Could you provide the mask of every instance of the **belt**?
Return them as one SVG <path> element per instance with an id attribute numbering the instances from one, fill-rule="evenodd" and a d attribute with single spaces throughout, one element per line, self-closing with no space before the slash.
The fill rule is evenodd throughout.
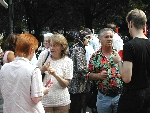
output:
<path id="1" fill-rule="evenodd" d="M 102 92 L 100 89 L 99 91 L 100 93 L 106 96 L 115 97 L 120 93 L 113 93 L 115 92 L 111 93 L 113 92 L 109 93 Z"/>

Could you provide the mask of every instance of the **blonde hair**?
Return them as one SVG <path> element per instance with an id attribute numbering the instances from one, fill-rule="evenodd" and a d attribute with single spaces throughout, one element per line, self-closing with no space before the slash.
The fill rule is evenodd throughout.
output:
<path id="1" fill-rule="evenodd" d="M 142 10 L 137 9 L 133 9 L 135 10 L 131 10 L 130 13 L 129 11 L 126 17 L 126 22 L 129 23 L 131 21 L 135 27 L 135 28 L 139 29 L 143 29 L 145 27 L 147 20 L 147 18 L 145 14 Z"/>
<path id="2" fill-rule="evenodd" d="M 29 34 L 19 34 L 18 37 L 16 44 L 15 52 L 15 56 L 24 57 L 26 58 L 29 54 L 29 51 L 31 48 L 35 50 L 38 48 L 38 41 L 33 35 Z"/>
<path id="3" fill-rule="evenodd" d="M 69 54 L 67 53 L 69 53 L 67 49 L 68 47 L 68 43 L 66 39 L 63 35 L 59 34 L 53 34 L 48 40 L 49 44 L 51 41 L 61 44 L 64 50 L 62 50 L 62 57 L 63 57 L 67 55 Z"/>

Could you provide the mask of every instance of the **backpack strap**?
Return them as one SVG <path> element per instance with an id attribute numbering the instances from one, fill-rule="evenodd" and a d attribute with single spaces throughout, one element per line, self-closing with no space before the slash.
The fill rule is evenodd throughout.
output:
<path id="1" fill-rule="evenodd" d="M 43 66 L 47 59 L 50 53 L 48 50 L 48 53 L 42 65 Z"/>

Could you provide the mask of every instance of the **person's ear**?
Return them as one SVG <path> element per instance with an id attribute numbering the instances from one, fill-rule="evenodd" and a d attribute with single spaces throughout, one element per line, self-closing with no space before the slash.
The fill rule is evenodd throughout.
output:
<path id="1" fill-rule="evenodd" d="M 129 23 L 129 28 L 132 28 L 133 26 L 133 24 L 131 20 Z"/>
<path id="2" fill-rule="evenodd" d="M 101 41 L 101 38 L 103 37 L 98 37 L 99 41 Z"/>
<path id="3" fill-rule="evenodd" d="M 29 54 L 35 53 L 34 52 L 34 48 L 31 47 L 29 50 Z"/>

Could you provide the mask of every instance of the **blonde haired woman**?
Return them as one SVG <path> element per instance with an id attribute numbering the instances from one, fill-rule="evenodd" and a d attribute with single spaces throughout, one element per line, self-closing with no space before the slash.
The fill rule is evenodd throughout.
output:
<path id="1" fill-rule="evenodd" d="M 43 105 L 44 105 L 45 111 L 47 113 L 67 113 L 69 112 L 70 104 L 70 94 L 69 94 L 67 86 L 68 86 L 69 82 L 72 78 L 73 74 L 73 63 L 71 59 L 67 56 L 68 52 L 67 50 L 68 44 L 66 39 L 63 35 L 59 34 L 55 34 L 51 36 L 49 40 L 50 48 L 50 54 L 46 60 L 46 62 L 43 67 L 42 64 L 44 57 L 45 59 L 47 54 L 45 53 L 41 54 L 41 59 L 38 60 L 37 66 L 40 67 L 42 74 L 44 71 L 46 75 L 45 76 L 43 81 L 44 85 L 50 78 L 53 83 L 54 84 L 50 87 L 49 92 L 47 95 L 45 95 L 42 101 Z M 43 59 L 42 58 L 43 56 Z"/>

